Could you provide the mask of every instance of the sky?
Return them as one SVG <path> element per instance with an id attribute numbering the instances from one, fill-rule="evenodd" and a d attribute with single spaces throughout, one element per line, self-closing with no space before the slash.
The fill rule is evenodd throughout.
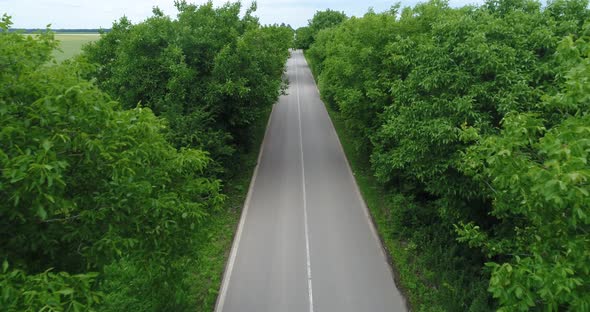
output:
<path id="1" fill-rule="evenodd" d="M 166 15 L 175 16 L 177 12 L 173 4 L 174 0 L 27 0 L 0 0 L 0 15 L 6 13 L 12 17 L 13 28 L 45 28 L 49 23 L 53 29 L 90 28 L 110 28 L 112 22 L 125 15 L 135 23 L 140 22 L 151 15 L 152 8 L 157 5 Z M 369 0 L 365 1 L 353 0 L 314 0 L 257 0 L 258 9 L 256 13 L 262 24 L 284 23 L 289 24 L 295 28 L 305 26 L 316 11 L 328 8 L 344 12 L 350 16 L 362 16 L 371 7 L 377 12 L 388 10 L 397 1 Z M 450 0 L 450 6 L 457 6 L 480 3 L 484 0 Z M 413 6 L 419 0 L 402 0 L 402 6 Z M 213 0 L 214 5 L 219 6 L 228 1 L 225 0 Z M 190 0 L 186 2 L 200 4 L 208 1 Z M 244 7 L 248 7 L 252 1 L 243 0 Z"/>

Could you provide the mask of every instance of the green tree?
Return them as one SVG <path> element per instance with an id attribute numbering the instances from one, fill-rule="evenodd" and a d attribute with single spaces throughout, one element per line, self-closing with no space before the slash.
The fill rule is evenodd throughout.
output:
<path id="1" fill-rule="evenodd" d="M 552 203 L 547 199 L 532 197 L 535 192 L 560 192 L 557 197 L 563 200 L 560 212 L 586 213 L 580 198 L 586 192 L 584 151 L 586 115 L 588 110 L 585 81 L 589 72 L 581 66 L 587 62 L 586 23 L 590 12 L 587 1 L 555 1 L 544 7 L 537 1 L 489 1 L 482 5 L 451 8 L 447 2 L 437 0 L 402 9 L 398 15 L 398 8 L 379 14 L 372 12 L 318 32 L 306 54 L 315 73 L 325 102 L 337 110 L 355 139 L 357 151 L 365 156 L 375 176 L 392 195 L 391 231 L 404 243 L 415 246 L 426 268 L 420 274 L 426 289 L 433 284 L 438 291 L 421 295 L 420 309 L 432 304 L 445 310 L 490 310 L 494 305 L 484 286 L 489 281 L 491 294 L 505 310 L 534 308 L 560 310 L 587 310 L 586 286 L 587 254 L 573 251 L 562 258 L 570 241 L 577 250 L 587 250 L 588 237 L 585 224 L 567 225 L 557 212 L 538 218 L 532 209 L 546 209 Z M 582 180 L 544 187 L 540 184 L 570 166 L 566 156 L 550 156 L 549 145 L 578 145 L 576 167 L 571 167 L 572 174 Z M 558 48 L 564 37 L 569 35 L 571 44 Z M 553 268 L 562 275 L 559 279 L 548 274 Z M 520 271 L 506 272 L 504 268 L 515 269 L 518 261 Z M 534 243 L 535 235 L 548 243 Z M 529 249 L 539 247 L 538 257 Z M 560 255 L 549 262 L 548 254 Z M 566 232 L 563 240 L 553 238 Z M 557 167 L 551 174 L 549 163 Z M 427 274 L 433 266 L 437 274 Z M 556 284 L 548 284 L 553 277 Z"/>
<path id="2" fill-rule="evenodd" d="M 335 11 L 328 9 L 324 11 L 317 11 L 309 22 L 309 27 L 312 33 L 313 40 L 315 40 L 315 37 L 321 30 L 331 28 L 337 26 L 349 18 L 342 12 Z"/>
<path id="3" fill-rule="evenodd" d="M 586 311 L 590 309 L 590 237 L 588 233 L 590 226 L 590 205 L 588 199 L 590 192 L 590 169 L 588 162 L 590 147 L 589 83 L 590 71 L 589 37 L 587 35 L 574 41 L 572 37 L 565 39 L 558 53 L 574 63 L 565 74 L 567 81 L 559 93 L 544 100 L 545 109 L 566 112 L 561 121 L 552 126 L 538 114 L 513 113 L 504 117 L 502 133 L 482 139 L 479 145 L 471 147 L 466 155 L 465 170 L 488 187 L 488 195 L 494 204 L 491 213 L 502 222 L 504 231 L 487 231 L 472 223 L 465 224 L 457 228 L 459 240 L 481 248 L 493 260 L 486 264 L 493 269 L 489 289 L 502 305 L 501 311 L 527 311 L 536 307 L 549 311 Z"/>
<path id="4" fill-rule="evenodd" d="M 294 44 L 296 49 L 308 49 L 311 45 L 313 41 L 312 32 L 311 28 L 307 26 L 303 27 L 301 27 L 296 30 L 295 35 L 295 39 Z"/>
<path id="5" fill-rule="evenodd" d="M 314 14 L 313 18 L 308 21 L 308 26 L 298 28 L 296 32 L 295 48 L 299 49 L 308 49 L 315 42 L 317 37 L 321 30 L 328 29 L 337 26 L 349 18 L 344 13 L 328 9 L 324 11 L 318 11 Z"/>
<path id="6" fill-rule="evenodd" d="M 49 31 L 36 36 L 27 36 L 7 31 L 11 20 L 3 17 L 0 34 L 1 63 L 0 83 L 4 86 L 0 91 L 0 195 L 4 200 L 0 205 L 0 251 L 4 263 L 0 278 L 1 293 L 0 305 L 8 311 L 35 311 L 45 309 L 56 311 L 93 310 L 98 302 L 112 298 L 109 292 L 102 293 L 105 276 L 120 276 L 132 265 L 139 268 L 144 279 L 134 279 L 133 294 L 152 310 L 175 309 L 180 305 L 177 294 L 182 291 L 182 280 L 186 266 L 194 256 L 189 246 L 199 246 L 195 235 L 210 213 L 219 208 L 225 197 L 220 194 L 221 182 L 205 174 L 211 161 L 206 152 L 192 149 L 175 149 L 165 139 L 166 124 L 147 108 L 124 110 L 106 94 L 80 77 L 89 69 L 87 64 L 75 62 L 55 66 L 48 64 L 52 50 L 57 45 Z M 105 274 L 106 267 L 118 274 Z M 167 282 L 169 287 L 153 292 Z"/>
<path id="7" fill-rule="evenodd" d="M 263 112 L 275 102 L 282 83 L 282 74 L 292 38 L 292 32 L 286 27 L 274 26 L 262 27 L 254 16 L 255 4 L 247 9 L 244 16 L 240 15 L 241 3 L 228 3 L 216 9 L 211 2 L 200 6 L 178 2 L 179 17 L 173 20 L 155 9 L 154 16 L 136 25 L 131 25 L 124 19 L 114 24 L 112 32 L 107 33 L 96 43 L 86 47 L 84 56 L 89 62 L 98 64 L 96 70 L 90 73 L 107 92 L 121 101 L 125 108 L 135 108 L 139 103 L 150 108 L 159 116 L 165 117 L 170 127 L 168 138 L 176 147 L 193 147 L 207 150 L 215 162 L 212 168 L 216 174 L 231 174 L 239 152 L 251 148 L 251 125 L 262 116 Z M 105 60 L 104 55 L 114 55 Z"/>

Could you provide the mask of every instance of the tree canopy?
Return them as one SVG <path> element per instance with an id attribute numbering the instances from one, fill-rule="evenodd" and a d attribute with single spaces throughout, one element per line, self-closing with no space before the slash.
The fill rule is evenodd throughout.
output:
<path id="1" fill-rule="evenodd" d="M 95 43 L 85 47 L 82 56 L 59 65 L 52 61 L 52 51 L 58 46 L 50 29 L 34 36 L 8 31 L 12 21 L 5 15 L 0 23 L 0 145 L 0 226 L 0 251 L 3 264 L 0 273 L 0 306 L 6 311 L 187 311 L 195 308 L 189 289 L 191 267 L 198 266 L 199 252 L 210 243 L 207 225 L 215 221 L 212 216 L 224 207 L 223 181 L 239 170 L 239 155 L 252 148 L 252 127 L 262 119 L 276 100 L 284 83 L 282 76 L 292 38 L 292 30 L 285 26 L 261 26 L 254 15 L 255 5 L 242 16 L 240 3 L 230 3 L 216 9 L 211 3 L 198 6 L 181 1 L 176 3 L 179 17 L 172 19 L 155 7 L 151 18 L 135 25 L 123 17 Z"/>
<path id="2" fill-rule="evenodd" d="M 323 11 L 318 11 L 314 14 L 313 18 L 309 20 L 308 26 L 301 27 L 296 30 L 294 46 L 299 49 L 308 49 L 316 39 L 316 37 L 321 30 L 337 26 L 349 18 L 342 12 L 335 11 L 330 9 Z"/>
<path id="3" fill-rule="evenodd" d="M 391 230 L 402 240 L 418 246 L 418 257 L 436 259 L 435 277 L 425 278 L 424 283 L 438 287 L 431 304 L 452 311 L 476 311 L 493 309 L 496 304 L 501 311 L 553 310 L 584 311 L 590 309 L 590 259 L 589 212 L 588 120 L 589 13 L 587 1 L 554 1 L 543 7 L 539 1 L 486 1 L 482 6 L 451 7 L 445 1 L 434 1 L 381 13 L 368 12 L 364 17 L 349 19 L 335 27 L 319 30 L 306 54 L 316 75 L 324 100 L 344 118 L 347 129 L 354 134 L 357 149 L 371 163 L 372 173 L 392 195 Z"/>

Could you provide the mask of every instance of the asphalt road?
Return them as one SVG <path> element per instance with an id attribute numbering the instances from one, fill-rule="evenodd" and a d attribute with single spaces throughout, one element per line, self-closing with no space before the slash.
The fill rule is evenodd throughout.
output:
<path id="1" fill-rule="evenodd" d="M 282 96 L 273 109 L 259 159 L 225 273 L 216 308 L 217 312 L 279 312 L 284 311 L 307 312 L 355 312 L 406 311 L 405 303 L 394 283 L 391 271 L 370 221 L 332 124 L 321 100 L 311 73 L 301 52 L 296 50 L 288 61 L 287 72 L 290 82 L 287 96 Z"/>

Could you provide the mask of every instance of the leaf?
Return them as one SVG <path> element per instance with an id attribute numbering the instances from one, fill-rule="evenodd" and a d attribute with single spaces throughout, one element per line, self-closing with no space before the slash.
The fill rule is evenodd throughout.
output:
<path id="1" fill-rule="evenodd" d="M 43 206 L 39 205 L 37 209 L 37 214 L 42 220 L 46 220 L 47 218 L 47 213 Z"/>
<path id="2" fill-rule="evenodd" d="M 42 145 L 43 149 L 47 152 L 53 145 L 49 140 L 43 140 Z"/>
<path id="3" fill-rule="evenodd" d="M 70 288 L 65 288 L 67 289 L 61 289 L 58 291 L 56 292 L 58 293 L 66 296 L 70 295 L 74 293 L 74 289 Z"/>

